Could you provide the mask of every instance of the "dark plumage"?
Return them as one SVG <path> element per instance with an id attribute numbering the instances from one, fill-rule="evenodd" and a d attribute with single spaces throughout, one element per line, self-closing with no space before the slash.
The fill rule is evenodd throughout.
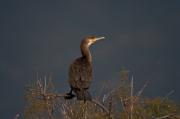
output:
<path id="1" fill-rule="evenodd" d="M 68 99 L 70 99 L 76 96 L 78 100 L 91 100 L 91 96 L 88 90 L 90 86 L 92 79 L 92 59 L 91 54 L 89 50 L 89 47 L 97 41 L 101 39 L 104 39 L 104 37 L 96 38 L 98 37 L 90 36 L 92 37 L 87 37 L 83 40 L 82 41 L 80 46 L 82 55 L 83 56 L 78 58 L 70 65 L 69 72 L 69 84 L 71 88 L 71 90 L 67 95 L 65 98 Z M 73 93 L 74 91 L 75 95 Z"/>

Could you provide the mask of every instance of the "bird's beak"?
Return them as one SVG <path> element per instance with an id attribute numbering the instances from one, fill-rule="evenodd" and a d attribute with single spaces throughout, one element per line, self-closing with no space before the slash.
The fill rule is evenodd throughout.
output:
<path id="1" fill-rule="evenodd" d="M 102 40 L 100 39 L 105 39 L 105 37 L 99 37 L 97 38 L 91 39 L 90 43 L 89 41 L 89 46 L 93 44 L 97 41 Z"/>
<path id="2" fill-rule="evenodd" d="M 105 39 L 105 37 L 98 37 L 100 38 L 96 38 L 96 41 L 103 39 Z"/>

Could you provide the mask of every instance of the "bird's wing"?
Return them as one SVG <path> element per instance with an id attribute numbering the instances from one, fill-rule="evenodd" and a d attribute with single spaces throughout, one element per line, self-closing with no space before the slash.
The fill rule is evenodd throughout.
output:
<path id="1" fill-rule="evenodd" d="M 92 68 L 91 64 L 89 64 L 83 61 L 78 59 L 79 60 L 77 60 L 72 64 L 70 65 L 69 74 L 69 83 L 72 87 L 81 89 L 84 88 L 89 88 L 92 78 Z"/>

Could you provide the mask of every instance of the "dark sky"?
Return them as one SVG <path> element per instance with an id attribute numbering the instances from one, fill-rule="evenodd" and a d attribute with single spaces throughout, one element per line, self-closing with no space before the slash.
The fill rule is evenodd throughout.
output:
<path id="1" fill-rule="evenodd" d="M 180 98 L 180 68 L 180 46 L 179 48 L 180 40 L 180 0 L 142 0 L 137 1 L 133 0 L 48 0 L 31 0 L 27 1 L 23 0 L 1 0 L 0 3 L 0 95 L 0 119 L 12 119 L 17 112 L 22 113 L 25 105 L 24 100 L 25 85 L 35 77 L 36 71 L 43 75 L 51 75 L 55 82 L 58 91 L 63 92 L 69 89 L 67 82 L 67 78 L 68 66 L 76 57 L 80 56 L 79 45 L 83 37 L 90 35 L 105 36 L 106 40 L 99 42 L 91 48 L 94 64 L 94 80 L 92 84 L 92 92 L 98 91 L 97 87 L 101 87 L 103 82 L 117 82 L 119 79 L 120 68 L 125 67 L 133 73 L 135 82 L 135 86 L 138 90 L 144 84 L 146 80 L 150 81 L 145 91 L 145 95 L 150 97 L 159 96 L 164 96 L 173 89 L 174 93 L 169 97 L 179 102 Z"/>

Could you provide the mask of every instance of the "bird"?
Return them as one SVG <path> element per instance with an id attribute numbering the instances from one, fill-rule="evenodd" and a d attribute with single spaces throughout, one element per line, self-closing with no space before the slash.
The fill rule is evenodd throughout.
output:
<path id="1" fill-rule="evenodd" d="M 102 39 L 105 39 L 105 37 L 88 36 L 83 39 L 80 45 L 81 52 L 82 56 L 76 59 L 70 64 L 69 69 L 69 78 L 68 80 L 70 87 L 71 88 L 69 93 L 67 93 L 65 99 L 71 99 L 75 97 L 77 98 L 77 100 L 91 101 L 92 99 L 91 95 L 89 91 L 90 86 L 92 81 L 92 76 L 93 72 L 92 65 L 92 57 L 89 48 L 98 41 Z"/>

